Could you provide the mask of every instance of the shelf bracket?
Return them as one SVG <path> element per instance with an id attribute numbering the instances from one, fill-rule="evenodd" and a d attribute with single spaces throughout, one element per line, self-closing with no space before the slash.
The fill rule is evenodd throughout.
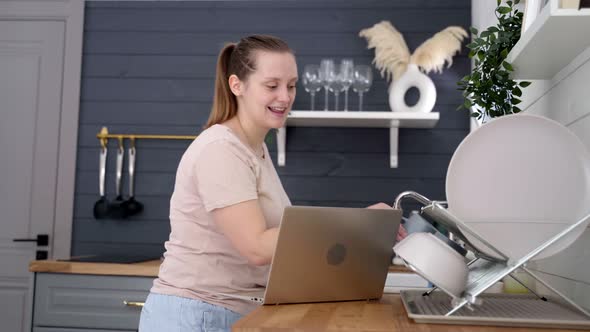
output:
<path id="1" fill-rule="evenodd" d="M 390 168 L 397 168 L 398 166 L 398 134 L 399 130 L 398 127 L 393 127 L 393 125 L 390 129 Z"/>
<path id="2" fill-rule="evenodd" d="M 390 168 L 397 168 L 398 166 L 398 148 L 399 126 L 399 121 L 397 120 L 393 120 L 391 121 L 390 132 Z"/>
<path id="3" fill-rule="evenodd" d="M 276 131 L 277 145 L 277 162 L 278 166 L 285 166 L 286 162 L 286 126 L 280 128 Z"/>

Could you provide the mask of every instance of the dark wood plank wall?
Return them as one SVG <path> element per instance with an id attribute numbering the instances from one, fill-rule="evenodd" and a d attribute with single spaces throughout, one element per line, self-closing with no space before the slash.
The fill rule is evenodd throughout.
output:
<path id="1" fill-rule="evenodd" d="M 137 141 L 136 196 L 145 206 L 144 214 L 125 220 L 94 220 L 91 207 L 98 198 L 98 141 L 95 136 L 102 126 L 108 126 L 111 133 L 197 134 L 208 117 L 212 96 L 216 56 L 223 43 L 251 33 L 270 33 L 285 39 L 296 52 L 299 69 L 324 57 L 351 57 L 357 63 L 370 64 L 374 51 L 366 49 L 366 41 L 358 37 L 358 31 L 382 20 L 389 20 L 403 33 L 411 51 L 435 33 L 450 25 L 470 26 L 470 1 L 445 0 L 400 1 L 388 0 L 354 1 L 116 1 L 86 1 L 82 88 L 72 254 L 77 255 L 105 253 L 160 254 L 169 231 L 168 218 L 169 201 L 173 188 L 176 166 L 189 141 Z M 456 82 L 469 71 L 470 62 L 464 51 L 454 59 L 454 65 L 442 73 L 431 75 L 437 88 L 438 98 L 434 111 L 440 112 L 441 120 L 434 129 L 400 129 L 398 169 L 388 167 L 389 142 L 387 129 L 353 128 L 289 128 L 287 140 L 287 165 L 278 169 L 285 188 L 294 204 L 329 206 L 365 206 L 379 201 L 392 202 L 398 193 L 407 190 L 417 191 L 433 199 L 444 199 L 445 175 L 452 153 L 469 131 L 467 112 L 454 110 L 461 102 L 461 94 L 456 89 Z M 387 82 L 375 72 L 375 83 L 366 97 L 366 110 L 387 111 Z M 107 187 L 110 199 L 114 199 L 114 176 L 116 143 L 113 139 L 109 144 Z M 299 86 L 294 109 L 309 109 L 309 95 Z M 353 109 L 357 106 L 357 96 L 351 93 L 350 103 Z M 274 138 L 269 146 L 276 161 Z M 123 187 L 127 194 L 127 179 L 125 175 Z M 406 98 L 415 100 L 416 96 L 410 92 Z M 323 98 L 316 101 L 322 106 Z"/>

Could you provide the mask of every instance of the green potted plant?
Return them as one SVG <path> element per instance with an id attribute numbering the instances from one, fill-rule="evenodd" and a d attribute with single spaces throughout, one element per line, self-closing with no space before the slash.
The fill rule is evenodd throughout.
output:
<path id="1" fill-rule="evenodd" d="M 522 112 L 517 105 L 521 102 L 522 88 L 529 86 L 530 82 L 523 81 L 517 82 L 509 76 L 513 69 L 512 65 L 506 61 L 507 55 L 520 38 L 523 15 L 524 14 L 515 7 L 521 0 L 507 1 L 503 5 L 501 0 L 497 0 L 497 5 L 495 12 L 497 19 L 497 24 L 489 27 L 478 34 L 478 30 L 473 27 L 469 28 L 473 38 L 471 43 L 466 46 L 470 49 L 469 58 L 474 59 L 474 66 L 470 74 L 465 76 L 458 82 L 459 90 L 463 90 L 464 103 L 457 108 L 471 110 L 471 116 L 483 122 L 495 117 Z"/>

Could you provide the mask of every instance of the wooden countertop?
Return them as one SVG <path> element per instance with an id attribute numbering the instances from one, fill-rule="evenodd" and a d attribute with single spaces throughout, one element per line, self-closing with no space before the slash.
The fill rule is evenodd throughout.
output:
<path id="1" fill-rule="evenodd" d="M 157 277 L 161 260 L 156 260 L 138 263 L 125 264 L 105 263 L 73 262 L 49 260 L 36 260 L 29 263 L 29 271 L 33 272 L 56 273 L 82 274 L 101 275 L 141 276 L 153 277 Z M 389 272 L 411 272 L 407 268 L 399 266 L 391 266 Z"/>
<path id="2" fill-rule="evenodd" d="M 80 274 L 103 275 L 134 276 L 157 277 L 161 260 L 155 260 L 138 263 L 124 264 L 104 263 L 71 262 L 65 261 L 43 260 L 41 261 L 32 261 L 29 265 L 29 271 L 34 272 L 57 273 Z"/>
<path id="3" fill-rule="evenodd" d="M 364 331 L 377 332 L 414 331 L 427 332 L 495 332 L 544 331 L 554 332 L 579 331 L 579 330 L 522 328 L 463 325 L 427 324 L 417 324 L 407 317 L 403 304 L 398 294 L 385 294 L 380 301 L 366 301 L 338 302 L 307 304 L 298 304 L 267 306 L 261 306 L 234 324 L 232 328 L 232 332 L 265 332 L 276 331 L 291 332 L 319 331 L 340 332 Z"/>

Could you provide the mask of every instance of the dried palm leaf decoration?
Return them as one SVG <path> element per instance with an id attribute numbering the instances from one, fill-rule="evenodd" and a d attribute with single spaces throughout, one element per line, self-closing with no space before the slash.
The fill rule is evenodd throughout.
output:
<path id="1" fill-rule="evenodd" d="M 369 49 L 375 48 L 375 57 L 373 62 L 380 71 L 382 77 L 385 76 L 389 82 L 390 78 L 397 79 L 405 72 L 408 64 L 416 64 L 421 70 L 427 74 L 432 71 L 439 73 L 442 71 L 445 62 L 448 62 L 447 69 L 452 63 L 452 58 L 456 53 L 460 51 L 462 40 L 469 35 L 462 27 L 454 26 L 450 26 L 439 32 L 419 46 L 411 55 L 404 39 L 400 32 L 388 21 L 382 21 L 369 28 L 360 31 L 359 36 L 363 37 L 367 39 Z"/>
<path id="2" fill-rule="evenodd" d="M 398 78 L 405 72 L 410 59 L 410 54 L 406 43 L 400 32 L 394 28 L 392 24 L 388 21 L 382 21 L 376 24 L 372 28 L 362 29 L 358 35 L 367 39 L 369 49 L 375 48 L 375 57 L 373 62 L 380 71 L 382 77 L 386 74 L 387 80 Z"/>

